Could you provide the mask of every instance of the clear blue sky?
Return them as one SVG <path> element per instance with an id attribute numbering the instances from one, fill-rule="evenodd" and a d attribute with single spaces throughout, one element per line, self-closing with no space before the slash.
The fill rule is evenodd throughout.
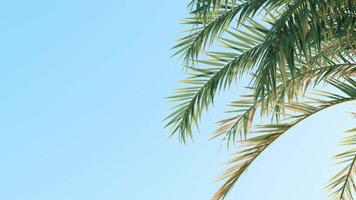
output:
<path id="1" fill-rule="evenodd" d="M 185 147 L 180 145 L 176 139 L 168 139 L 168 130 L 163 129 L 162 119 L 167 113 L 168 105 L 163 98 L 178 86 L 177 80 L 183 77 L 179 63 L 170 57 L 170 49 L 183 27 L 177 23 L 186 15 L 186 6 L 189 1 L 170 1 L 166 0 L 146 1 L 113 0 L 69 1 L 34 1 L 8 1 L 2 3 L 0 15 L 0 70 L 0 199 L 13 200 L 141 200 L 208 200 L 220 184 L 212 182 L 224 168 L 223 164 L 229 157 L 218 141 L 207 141 L 215 126 L 213 122 L 224 117 L 223 111 L 229 97 L 221 97 L 221 104 L 217 104 L 203 120 L 200 133 L 196 135 L 194 142 Z M 350 104 L 330 109 L 306 121 L 291 131 L 268 150 L 246 173 L 228 199 L 255 200 L 279 200 L 321 199 L 323 195 L 322 187 L 334 170 L 330 156 L 337 152 L 336 148 L 344 130 L 351 128 L 355 121 L 344 111 L 352 109 Z M 234 90 L 234 96 L 238 96 L 238 90 Z"/>

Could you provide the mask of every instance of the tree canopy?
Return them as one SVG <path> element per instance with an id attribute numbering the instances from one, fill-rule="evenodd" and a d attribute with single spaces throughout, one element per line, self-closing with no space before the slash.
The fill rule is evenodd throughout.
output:
<path id="1" fill-rule="evenodd" d="M 292 127 L 315 113 L 335 105 L 356 100 L 356 50 L 356 2 L 351 0 L 211 0 L 192 0 L 188 6 L 191 15 L 182 22 L 190 27 L 173 48 L 175 52 L 174 55 L 183 58 L 183 68 L 188 77 L 181 81 L 184 86 L 178 89 L 168 99 L 173 102 L 171 114 L 166 117 L 166 126 L 171 128 L 171 135 L 178 135 L 181 142 L 186 143 L 193 137 L 194 127 L 198 127 L 202 115 L 212 104 L 220 91 L 227 90 L 236 85 L 234 83 L 244 77 L 250 80 L 250 84 L 245 86 L 250 93 L 230 103 L 232 116 L 219 122 L 219 127 L 213 134 L 213 138 L 223 138 L 227 145 L 234 144 L 238 141 L 243 147 L 230 162 L 231 166 L 223 175 L 225 182 L 212 198 L 216 200 L 224 199 L 241 175 L 266 148 Z M 332 178 L 326 188 L 330 197 L 334 199 L 352 199 L 356 191 L 355 180 L 356 168 L 356 139 L 355 128 L 347 132 L 348 136 L 341 143 L 350 149 L 334 157 L 346 167 Z M 255 124 L 256 113 L 260 113 L 263 118 L 270 119 L 268 124 Z"/>

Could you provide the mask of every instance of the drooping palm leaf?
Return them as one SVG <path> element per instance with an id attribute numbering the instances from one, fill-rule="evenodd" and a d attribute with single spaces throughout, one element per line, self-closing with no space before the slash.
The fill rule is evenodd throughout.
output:
<path id="1" fill-rule="evenodd" d="M 224 199 L 240 177 L 253 162 L 257 158 L 262 154 L 264 150 L 283 134 L 305 119 L 327 108 L 346 102 L 356 100 L 356 86 L 354 81 L 350 79 L 346 83 L 334 80 L 331 81 L 335 87 L 345 93 L 343 96 L 326 92 L 319 92 L 317 95 L 324 98 L 313 98 L 313 101 L 309 101 L 304 103 L 298 102 L 287 104 L 284 105 L 285 109 L 291 111 L 288 115 L 287 122 L 275 124 L 266 124 L 258 126 L 254 132 L 258 136 L 246 139 L 243 143 L 244 149 L 236 154 L 232 160 L 228 163 L 234 165 L 225 171 L 221 178 L 225 180 L 225 182 L 216 193 L 212 199 L 215 200 L 220 200 Z"/>
<path id="2" fill-rule="evenodd" d="M 192 127 L 197 126 L 202 113 L 213 101 L 218 91 L 222 89 L 226 89 L 245 72 L 249 70 L 253 65 L 254 58 L 257 54 L 258 47 L 266 30 L 261 26 L 258 31 L 252 32 L 245 32 L 246 35 L 235 37 L 235 41 L 243 42 L 247 38 L 254 42 L 246 45 L 233 53 L 228 52 L 224 53 L 220 52 L 207 52 L 208 60 L 200 60 L 199 63 L 206 65 L 212 65 L 212 68 L 200 68 L 192 67 L 188 68 L 188 75 L 190 75 L 187 79 L 182 81 L 185 84 L 191 85 L 191 87 L 180 88 L 176 90 L 176 94 L 168 98 L 177 104 L 173 108 L 172 114 L 167 117 L 168 123 L 165 125 L 173 127 L 172 135 L 178 133 L 181 141 L 185 142 L 187 137 L 191 137 L 192 133 Z M 229 45 L 226 39 L 222 41 L 224 45 Z M 231 33 L 233 38 L 235 36 Z"/>
<path id="3" fill-rule="evenodd" d="M 336 45 L 331 45 L 314 55 L 308 62 L 300 61 L 296 61 L 297 69 L 294 77 L 287 73 L 284 78 L 280 73 L 276 78 L 278 86 L 277 85 L 276 94 L 266 92 L 263 97 L 256 100 L 253 94 L 255 88 L 250 88 L 252 95 L 245 95 L 242 99 L 231 103 L 233 110 L 230 110 L 229 113 L 237 113 L 232 117 L 220 121 L 220 126 L 215 133 L 213 137 L 217 137 L 224 134 L 228 143 L 236 140 L 238 135 L 245 137 L 252 126 L 255 113 L 257 109 L 260 109 L 262 115 L 267 114 L 272 109 L 277 116 L 282 112 L 280 106 L 291 99 L 299 96 L 300 98 L 307 91 L 309 86 L 315 86 L 322 81 L 335 78 L 336 79 L 351 76 L 356 73 L 356 61 L 346 58 L 350 56 L 347 50 Z M 343 53 L 345 55 L 334 55 L 338 51 Z"/>
<path id="4" fill-rule="evenodd" d="M 326 187 L 330 197 L 335 199 L 346 200 L 353 200 L 356 194 L 356 184 L 355 180 L 356 174 L 356 128 L 346 131 L 349 135 L 342 140 L 341 144 L 350 148 L 346 151 L 335 156 L 334 158 L 338 160 L 338 163 L 344 165 L 344 168 L 338 173 L 330 179 L 329 183 Z"/>
<path id="5" fill-rule="evenodd" d="M 181 141 L 185 143 L 188 137 L 192 137 L 193 127 L 198 125 L 202 112 L 214 103 L 215 96 L 222 90 L 230 87 L 234 81 L 251 71 L 251 84 L 247 86 L 252 92 L 248 95 L 243 96 L 242 100 L 232 102 L 236 116 L 221 121 L 220 126 L 213 137 L 222 135 L 230 142 L 234 142 L 240 139 L 245 148 L 233 161 L 234 166 L 223 176 L 227 181 L 215 195 L 215 199 L 223 199 L 245 169 L 272 143 L 282 134 L 307 117 L 323 109 L 355 98 L 356 56 L 356 1 L 352 0 L 212 0 L 192 0 L 189 6 L 192 15 L 183 21 L 192 27 L 182 39 L 174 47 L 176 54 L 184 57 L 184 65 L 189 76 L 186 80 L 182 81 L 187 87 L 177 89 L 176 94 L 168 98 L 174 102 L 172 113 L 166 118 L 168 126 L 172 128 L 171 135 L 178 134 Z M 334 86 L 345 94 L 344 96 L 328 92 L 324 92 L 317 94 L 329 99 L 312 99 L 318 105 L 310 105 L 311 102 L 299 103 L 311 86 L 318 87 L 323 84 L 328 84 Z M 254 137 L 247 135 L 254 128 L 254 115 L 259 110 L 262 118 L 273 115 L 271 124 L 261 125 L 257 131 L 259 135 Z M 220 42 L 220 48 L 213 51 L 206 51 L 207 47 L 211 47 L 218 38 Z M 279 119 L 284 119 L 289 116 L 295 117 L 282 123 Z M 288 114 L 289 110 L 297 111 L 300 115 Z M 350 190 L 344 186 L 342 194 Z M 348 178 L 341 180 L 352 180 Z"/>
<path id="6" fill-rule="evenodd" d="M 207 61 L 219 68 L 221 68 L 220 72 L 214 70 L 215 76 L 211 76 L 211 80 L 207 79 L 199 82 L 201 89 L 196 91 L 189 90 L 190 94 L 197 93 L 193 97 L 192 95 L 190 104 L 180 104 L 186 107 L 179 112 L 173 111 L 175 115 L 171 115 L 168 125 L 174 124 L 180 127 L 174 127 L 172 134 L 179 132 L 181 138 L 191 135 L 192 125 L 197 125 L 201 113 L 209 104 L 213 102 L 214 96 L 207 96 L 209 90 L 211 95 L 216 95 L 216 90 L 224 81 L 224 86 L 229 86 L 229 84 L 248 69 L 256 68 L 254 80 L 254 92 L 255 100 L 263 98 L 268 93 L 277 94 L 277 76 L 280 76 L 285 82 L 289 73 L 292 79 L 294 75 L 299 70 L 297 66 L 298 62 L 303 61 L 309 64 L 311 59 L 320 45 L 327 46 L 337 46 L 343 49 L 353 47 L 354 41 L 349 44 L 348 39 L 336 31 L 331 31 L 335 35 L 339 34 L 337 41 L 329 45 L 327 41 L 321 41 L 324 37 L 329 37 L 326 30 L 326 27 L 313 25 L 313 20 L 318 20 L 319 24 L 325 24 L 324 19 L 320 17 L 314 18 L 305 13 L 313 6 L 309 1 L 305 1 L 299 0 L 290 5 L 286 6 L 285 11 L 276 21 L 270 21 L 272 27 L 268 29 L 255 21 L 246 26 L 250 32 L 245 34 L 242 30 L 235 31 L 227 31 L 235 37 L 231 39 L 223 38 L 222 46 L 238 53 L 210 53 L 209 57 L 215 58 L 218 62 Z M 205 44 L 209 37 L 203 36 L 205 31 L 210 34 L 210 27 L 215 27 L 215 18 L 212 23 L 202 27 L 194 28 L 192 33 L 188 36 L 183 38 L 176 46 L 181 51 L 187 51 L 185 54 L 190 59 L 196 60 L 198 53 L 201 49 L 192 44 L 197 42 L 197 46 Z M 196 21 L 192 19 L 190 24 L 204 24 L 199 17 Z M 336 51 L 333 48 L 332 55 L 327 55 L 331 58 L 338 54 L 342 50 Z M 318 6 L 326 9 L 325 13 L 332 12 L 326 8 L 325 3 Z M 243 4 L 236 6 L 254 4 L 254 1 L 248 1 Z M 325 34 L 316 36 L 311 33 L 318 32 L 325 32 Z M 225 67 L 221 67 L 221 61 L 226 61 L 230 61 L 224 64 Z M 203 104 L 199 100 L 200 94 L 202 97 Z M 320 11 L 313 11 L 316 16 Z M 330 25 L 336 23 L 331 20 Z M 194 56 L 187 52 L 194 52 Z M 219 35 L 216 31 L 214 37 Z M 226 17 L 219 16 L 226 20 Z M 322 58 L 327 60 L 327 56 Z M 213 85 L 214 82 L 219 84 Z M 228 12 L 224 10 L 220 12 Z M 182 100 L 186 100 L 187 96 Z"/>

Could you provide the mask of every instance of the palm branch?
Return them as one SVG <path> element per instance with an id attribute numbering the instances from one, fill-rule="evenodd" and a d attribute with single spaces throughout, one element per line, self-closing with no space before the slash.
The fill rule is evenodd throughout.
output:
<path id="1" fill-rule="evenodd" d="M 344 165 L 340 172 L 330 179 L 329 183 L 326 187 L 327 191 L 329 192 L 329 196 L 335 199 L 347 200 L 348 199 L 354 199 L 356 192 L 355 175 L 356 177 L 356 147 L 355 149 L 356 141 L 356 127 L 346 132 L 349 135 L 340 142 L 344 146 L 349 147 L 349 149 L 344 152 L 333 157 L 338 160 L 338 163 Z"/>
<path id="2" fill-rule="evenodd" d="M 182 37 L 174 47 L 175 51 L 174 55 L 184 57 L 185 72 L 188 76 L 185 80 L 181 81 L 185 86 L 176 90 L 174 95 L 167 98 L 173 102 L 171 114 L 166 117 L 166 127 L 172 127 L 171 135 L 178 135 L 181 142 L 186 143 L 188 138 L 193 138 L 193 129 L 198 126 L 204 110 L 208 110 L 210 105 L 214 104 L 214 100 L 221 91 L 229 89 L 242 77 L 250 78 L 250 84 L 246 86 L 250 92 L 242 98 L 231 103 L 233 116 L 219 122 L 220 126 L 215 132 L 213 138 L 222 136 L 228 145 L 240 141 L 245 148 L 233 161 L 234 166 L 223 176 L 227 181 L 216 194 L 214 199 L 223 199 L 240 176 L 259 154 L 282 134 L 304 119 L 321 110 L 346 101 L 351 101 L 355 99 L 356 51 L 356 2 L 352 0 L 236 0 L 192 0 L 189 5 L 190 17 L 184 19 L 183 23 L 191 27 L 186 36 Z M 306 102 L 302 101 L 312 88 L 320 88 L 325 85 L 331 85 L 344 92 L 344 96 L 328 92 L 323 92 L 316 95 L 324 98 Z M 259 111 L 262 118 L 271 118 L 271 124 L 260 125 L 255 128 L 254 122 L 255 116 Z M 299 113 L 299 115 L 290 114 L 291 109 Z M 349 191 L 345 188 L 341 193 L 345 194 Z M 333 190 L 336 184 L 330 184 L 334 187 L 328 189 Z M 353 180 L 347 177 L 346 181 Z"/>
<path id="3" fill-rule="evenodd" d="M 308 98 L 308 101 L 302 102 L 295 102 L 283 105 L 286 110 L 285 112 L 287 117 L 282 121 L 287 121 L 282 123 L 275 123 L 259 125 L 257 127 L 253 132 L 256 136 L 247 139 L 243 141 L 243 150 L 238 152 L 234 158 L 229 163 L 234 165 L 223 173 L 222 178 L 226 180 L 225 182 L 212 199 L 217 200 L 224 199 L 225 197 L 240 177 L 253 162 L 255 159 L 263 153 L 265 149 L 281 136 L 287 132 L 296 125 L 300 123 L 307 118 L 321 111 L 333 106 L 343 103 L 356 100 L 356 82 L 351 79 L 347 79 L 346 83 L 335 80 L 330 81 L 331 84 L 344 93 L 344 95 L 340 95 L 323 91 L 316 92 L 317 97 Z M 347 152 L 339 155 L 336 157 L 343 158 L 350 156 L 350 153 L 355 153 L 353 150 L 352 152 Z M 353 135 L 351 138 L 347 138 L 344 142 L 346 144 L 352 143 L 355 138 Z M 333 182 L 329 187 L 331 189 L 338 185 L 337 184 Z M 333 178 L 338 181 L 338 178 Z"/>

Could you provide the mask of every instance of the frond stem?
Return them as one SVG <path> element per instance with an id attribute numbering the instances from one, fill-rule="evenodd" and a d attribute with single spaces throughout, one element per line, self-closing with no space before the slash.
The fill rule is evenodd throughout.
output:
<path id="1" fill-rule="evenodd" d="M 350 177 L 352 170 L 356 160 L 356 155 L 355 155 L 350 166 L 350 170 L 349 168 L 346 178 L 344 182 L 340 196 L 340 198 L 338 199 L 342 200 L 344 195 L 345 190 L 347 186 L 348 181 Z"/>

